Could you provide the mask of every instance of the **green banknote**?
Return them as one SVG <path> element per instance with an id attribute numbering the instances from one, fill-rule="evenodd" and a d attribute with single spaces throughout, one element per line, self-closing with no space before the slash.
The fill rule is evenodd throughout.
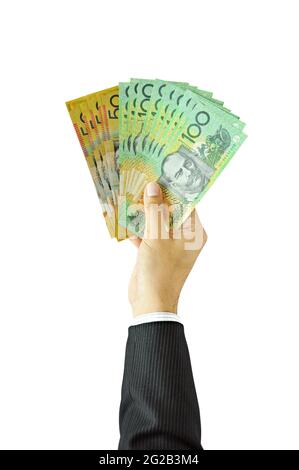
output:
<path id="1" fill-rule="evenodd" d="M 215 180 L 236 152 L 246 136 L 242 131 L 244 124 L 238 117 L 230 113 L 217 103 L 213 102 L 210 98 L 187 87 L 185 89 L 172 84 L 163 84 L 163 89 L 159 91 L 157 86 L 153 88 L 147 116 L 147 122 L 140 136 L 136 153 L 126 159 L 125 155 L 122 163 L 124 171 L 130 172 L 132 167 L 137 168 L 139 173 L 146 176 L 145 181 L 158 181 L 163 189 L 166 200 L 172 206 L 172 222 L 175 227 L 180 226 Z M 129 226 L 134 230 L 134 211 L 131 206 L 133 202 L 129 192 L 126 199 L 122 204 L 120 215 L 121 223 Z M 138 221 L 138 229 L 141 234 L 143 229 L 141 209 L 136 214 Z"/>

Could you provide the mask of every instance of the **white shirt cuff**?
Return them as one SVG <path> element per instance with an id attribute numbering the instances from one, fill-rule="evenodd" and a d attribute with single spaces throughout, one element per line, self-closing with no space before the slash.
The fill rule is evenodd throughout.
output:
<path id="1" fill-rule="evenodd" d="M 143 314 L 141 315 L 137 315 L 133 320 L 131 326 L 139 325 L 140 324 L 152 322 L 169 321 L 182 323 L 182 321 L 178 315 L 173 313 L 167 312 L 152 312 L 150 313 Z"/>

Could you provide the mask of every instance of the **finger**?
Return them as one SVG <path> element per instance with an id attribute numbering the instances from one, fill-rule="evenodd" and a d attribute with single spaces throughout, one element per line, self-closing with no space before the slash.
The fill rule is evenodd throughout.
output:
<path id="1" fill-rule="evenodd" d="M 171 233 L 172 233 L 172 237 L 175 239 L 179 239 L 190 238 L 195 231 L 195 227 L 199 225 L 196 222 L 200 223 L 196 212 L 195 209 L 194 209 L 179 227 L 173 229 Z"/>
<path id="2" fill-rule="evenodd" d="M 173 238 L 180 239 L 191 240 L 196 238 L 200 240 L 206 239 L 206 235 L 197 213 L 195 209 L 194 209 L 180 227 L 173 230 L 172 234 Z"/>
<path id="3" fill-rule="evenodd" d="M 182 226 L 182 230 L 183 238 L 186 241 L 192 242 L 191 246 L 192 244 L 193 249 L 201 249 L 204 245 L 207 239 L 207 236 L 202 224 L 201 223 L 197 213 L 194 209 L 185 221 Z"/>
<path id="4" fill-rule="evenodd" d="M 139 248 L 140 245 L 142 240 L 136 236 L 133 236 L 129 238 L 129 239 L 135 247 Z"/>
<path id="5" fill-rule="evenodd" d="M 158 204 L 162 203 L 163 199 L 163 197 L 161 189 L 158 183 L 154 182 L 151 182 L 146 185 L 144 193 L 144 204 L 145 210 L 150 209 L 153 204 Z"/>
<path id="6" fill-rule="evenodd" d="M 157 183 L 151 182 L 146 186 L 144 194 L 144 200 L 145 222 L 145 228 L 144 237 L 150 239 L 154 239 L 161 238 L 162 234 L 164 230 L 164 221 L 166 213 L 165 206 L 163 203 L 163 195 L 160 187 Z"/>
<path id="7" fill-rule="evenodd" d="M 197 230 L 196 229 L 202 230 L 202 225 L 200 221 L 197 213 L 195 209 L 193 209 L 193 210 L 184 222 L 183 225 L 183 229 L 185 234 L 193 233 Z"/>

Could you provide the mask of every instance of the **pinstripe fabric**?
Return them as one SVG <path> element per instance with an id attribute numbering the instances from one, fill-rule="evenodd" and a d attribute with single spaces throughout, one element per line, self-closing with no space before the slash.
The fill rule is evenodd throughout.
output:
<path id="1" fill-rule="evenodd" d="M 120 433 L 119 450 L 141 449 L 145 450 L 152 449 L 176 450 L 185 449 L 201 449 L 201 437 L 200 416 L 188 349 L 182 324 L 168 321 L 142 324 L 130 327 L 127 343 L 120 410 Z"/>

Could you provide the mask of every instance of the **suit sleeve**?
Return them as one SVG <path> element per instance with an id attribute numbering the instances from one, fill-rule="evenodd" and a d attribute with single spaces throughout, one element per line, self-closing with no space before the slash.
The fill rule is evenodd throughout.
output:
<path id="1" fill-rule="evenodd" d="M 171 450 L 192 449 L 201 450 L 201 434 L 200 415 L 191 366 L 188 348 L 185 337 L 183 325 L 178 322 L 158 322 L 146 323 L 130 327 L 127 342 L 119 419 L 120 423 L 120 433 L 119 450 L 138 450 L 160 449 Z"/>

